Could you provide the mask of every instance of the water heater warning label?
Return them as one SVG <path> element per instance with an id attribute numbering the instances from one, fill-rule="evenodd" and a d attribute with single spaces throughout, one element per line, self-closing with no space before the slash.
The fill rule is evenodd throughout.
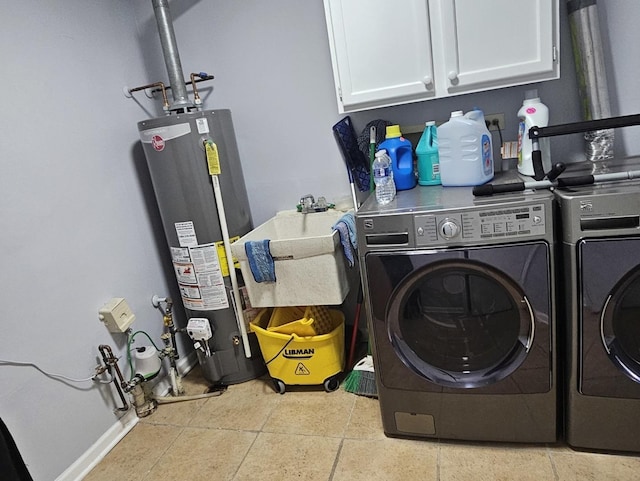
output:
<path id="1" fill-rule="evenodd" d="M 188 309 L 195 310 L 214 310 L 225 309 L 229 307 L 229 302 L 216 246 L 215 244 L 205 244 L 190 247 L 186 249 L 172 247 L 174 271 L 179 285 L 184 306 Z"/>
<path id="2" fill-rule="evenodd" d="M 175 227 L 180 247 L 192 247 L 198 245 L 197 239 L 193 222 L 189 221 L 185 222 L 181 222 L 175 223 Z"/>
<path id="3" fill-rule="evenodd" d="M 204 118 L 200 118 L 196 119 L 196 123 L 197 129 L 199 134 L 204 134 L 209 133 L 209 128 L 207 119 L 203 117 Z"/>
<path id="4" fill-rule="evenodd" d="M 197 284 L 197 279 L 195 274 L 195 270 L 193 264 L 189 263 L 182 263 L 174 262 L 174 268 L 178 282 L 184 284 Z"/>

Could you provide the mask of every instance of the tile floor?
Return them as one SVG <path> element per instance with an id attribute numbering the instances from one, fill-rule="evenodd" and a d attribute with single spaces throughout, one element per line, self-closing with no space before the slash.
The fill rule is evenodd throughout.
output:
<path id="1" fill-rule="evenodd" d="M 366 480 L 477 481 L 522 480 L 543 481 L 598 480 L 619 481 L 640 479 L 640 456 L 613 455 L 576 452 L 564 445 L 512 445 L 419 440 L 388 439 L 382 431 L 377 400 L 354 395 L 343 390 L 327 393 L 320 388 L 288 386 L 285 395 L 276 394 L 268 377 L 231 386 L 221 396 L 158 406 L 156 412 L 140 421 L 86 477 L 87 481 L 153 481 L 242 480 L 279 481 L 296 480 L 349 481 Z M 205 392 L 207 384 L 196 367 L 183 379 L 187 395 Z"/>

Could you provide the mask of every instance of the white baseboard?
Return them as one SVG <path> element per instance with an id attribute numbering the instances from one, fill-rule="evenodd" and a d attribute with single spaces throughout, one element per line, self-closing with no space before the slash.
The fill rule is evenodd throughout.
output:
<path id="1" fill-rule="evenodd" d="M 106 432 L 77 460 L 58 477 L 55 481 L 80 481 L 94 468 L 133 427 L 138 423 L 139 419 L 133 409 L 130 409 Z"/>
<path id="2" fill-rule="evenodd" d="M 134 408 L 132 407 L 110 428 L 78 459 L 57 478 L 56 481 L 80 481 L 92 470 L 139 421 Z M 179 375 L 184 376 L 198 363 L 197 354 L 193 352 L 187 356 L 183 357 L 176 363 Z M 166 395 L 170 392 L 171 385 L 167 375 L 154 385 L 153 391 L 159 395 Z"/>

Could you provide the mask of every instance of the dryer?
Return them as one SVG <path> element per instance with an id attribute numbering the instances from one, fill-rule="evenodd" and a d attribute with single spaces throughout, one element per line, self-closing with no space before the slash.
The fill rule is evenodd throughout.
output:
<path id="1" fill-rule="evenodd" d="M 557 439 L 557 385 L 554 289 L 553 196 L 550 192 L 526 193 L 474 199 L 470 188 L 429 186 L 400 192 L 391 204 L 378 207 L 372 195 L 356 214 L 356 220 L 361 270 L 383 427 L 386 435 L 396 437 L 417 437 L 491 441 L 552 442 Z"/>
<path id="2" fill-rule="evenodd" d="M 566 345 L 566 365 L 565 434 L 567 443 L 576 448 L 611 450 L 640 451 L 640 182 L 628 181 L 556 192 L 562 223 L 563 256 L 567 320 Z"/>

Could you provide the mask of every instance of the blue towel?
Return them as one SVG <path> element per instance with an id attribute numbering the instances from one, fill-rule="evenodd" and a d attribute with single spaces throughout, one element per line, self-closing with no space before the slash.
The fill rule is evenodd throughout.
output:
<path id="1" fill-rule="evenodd" d="M 349 267 L 353 267 L 355 263 L 355 256 L 354 252 L 357 248 L 357 239 L 355 225 L 355 219 L 353 213 L 349 212 L 341 217 L 332 228 L 337 231 L 338 231 L 345 256 L 348 262 Z"/>
<path id="2" fill-rule="evenodd" d="M 251 271 L 256 282 L 260 283 L 265 282 L 274 282 L 276 281 L 274 261 L 269 250 L 269 240 L 263 240 L 261 241 L 249 241 L 245 242 L 245 250 Z"/>

